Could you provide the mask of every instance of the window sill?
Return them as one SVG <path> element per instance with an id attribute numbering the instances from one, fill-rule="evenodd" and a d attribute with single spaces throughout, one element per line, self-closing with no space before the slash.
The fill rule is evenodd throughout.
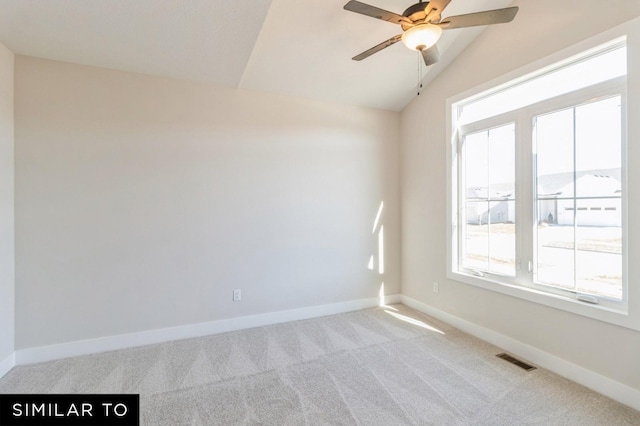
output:
<path id="1" fill-rule="evenodd" d="M 449 279 L 482 288 L 491 291 L 542 305 L 575 314 L 631 329 L 640 331 L 640 321 L 635 320 L 628 313 L 622 305 L 620 309 L 594 304 L 591 304 L 567 297 L 540 291 L 527 287 L 504 283 L 485 277 L 481 277 L 460 272 L 450 272 L 447 275 Z"/>

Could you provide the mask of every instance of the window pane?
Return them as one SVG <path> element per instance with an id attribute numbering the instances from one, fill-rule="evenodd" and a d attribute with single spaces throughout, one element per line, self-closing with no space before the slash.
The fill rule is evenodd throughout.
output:
<path id="1" fill-rule="evenodd" d="M 574 153 L 573 142 L 574 138 L 573 121 L 573 109 L 568 109 L 536 117 L 535 125 L 537 186 L 538 197 L 573 197 L 573 179 Z"/>
<path id="2" fill-rule="evenodd" d="M 463 124 L 472 122 L 518 109 L 550 98 L 622 76 L 627 74 L 627 63 L 626 46 L 621 46 L 603 53 L 545 73 L 521 83 L 465 104 L 460 109 L 459 123 Z"/>
<path id="3" fill-rule="evenodd" d="M 515 149 L 514 136 L 515 126 L 513 124 L 496 128 L 489 130 L 489 173 L 490 193 L 492 198 L 505 198 L 514 199 L 515 193 Z M 501 222 L 508 219 L 504 218 Z"/>
<path id="4" fill-rule="evenodd" d="M 465 221 L 462 233 L 461 254 L 461 265 L 466 269 L 515 276 L 515 124 L 510 124 L 467 135 L 463 138 L 463 169 Z"/>
<path id="5" fill-rule="evenodd" d="M 618 299 L 622 299 L 622 264 L 621 199 L 577 199 L 578 208 L 576 212 L 576 242 L 577 250 L 576 254 L 577 290 L 584 293 L 594 294 Z"/>
<path id="6" fill-rule="evenodd" d="M 618 96 L 575 107 L 576 137 L 576 191 L 578 197 L 609 196 L 620 196 L 621 187 L 621 97 Z"/>
<path id="7" fill-rule="evenodd" d="M 515 232 L 515 222 L 507 220 L 515 216 L 515 201 L 494 201 L 490 203 L 491 209 L 491 222 L 488 226 L 489 246 L 489 263 L 488 272 L 506 275 L 514 276 L 516 267 L 515 250 L 516 245 Z"/>
<path id="8" fill-rule="evenodd" d="M 574 142 L 573 109 L 567 109 L 536 117 L 535 124 L 537 203 L 536 268 L 536 282 L 573 290 L 575 280 L 574 239 L 574 175 Z"/>
<path id="9" fill-rule="evenodd" d="M 621 96 L 616 96 L 536 117 L 534 121 L 536 153 L 537 205 L 537 226 L 535 279 L 537 283 L 556 286 L 573 291 L 622 299 L 622 273 L 621 156 L 622 148 L 621 135 Z"/>
<path id="10" fill-rule="evenodd" d="M 563 225 L 556 225 L 543 222 L 537 226 L 536 251 L 536 282 L 543 284 L 558 286 L 569 290 L 573 290 L 575 281 L 574 272 L 575 268 L 574 255 L 574 243 L 575 237 L 573 224 L 570 222 L 573 218 L 573 208 L 565 206 L 557 206 L 562 209 L 566 209 L 564 216 L 568 222 Z M 538 202 L 538 208 L 543 216 L 548 213 L 544 206 L 544 202 Z"/>
<path id="11" fill-rule="evenodd" d="M 489 204 L 487 201 L 471 201 L 466 203 L 466 208 L 467 220 L 464 229 L 464 237 L 461 263 L 464 268 L 481 271 L 487 271 L 489 267 L 489 249 L 488 228 L 486 224 L 488 220 Z"/>
<path id="12" fill-rule="evenodd" d="M 464 162 L 465 184 L 468 198 L 487 198 L 488 180 L 488 131 L 484 131 L 465 136 L 463 148 L 464 150 Z"/>

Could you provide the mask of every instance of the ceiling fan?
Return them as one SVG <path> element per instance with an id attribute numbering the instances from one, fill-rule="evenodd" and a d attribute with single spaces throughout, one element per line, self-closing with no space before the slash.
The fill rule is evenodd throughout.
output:
<path id="1" fill-rule="evenodd" d="M 495 24 L 509 22 L 513 20 L 518 11 L 518 6 L 448 17 L 442 20 L 441 14 L 451 0 L 433 0 L 414 4 L 408 8 L 400 15 L 355 0 L 351 0 L 343 7 L 346 10 L 397 24 L 402 27 L 403 33 L 395 36 L 355 56 L 353 60 L 360 61 L 402 40 L 403 44 L 410 49 L 420 51 L 427 66 L 435 64 L 439 59 L 440 55 L 436 43 L 439 39 L 443 30 Z"/>

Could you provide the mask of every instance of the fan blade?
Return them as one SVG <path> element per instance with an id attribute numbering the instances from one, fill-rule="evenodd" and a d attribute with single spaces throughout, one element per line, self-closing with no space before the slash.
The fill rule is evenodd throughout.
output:
<path id="1" fill-rule="evenodd" d="M 352 59 L 356 61 L 360 61 L 396 43 L 402 39 L 402 35 L 397 35 L 367 50 L 352 58 Z"/>
<path id="2" fill-rule="evenodd" d="M 437 45 L 434 45 L 427 49 L 423 49 L 421 52 L 426 66 L 429 66 L 434 64 L 439 61 L 440 55 Z"/>
<path id="3" fill-rule="evenodd" d="M 344 7 L 344 9 L 350 11 L 371 17 L 398 24 L 402 23 L 413 24 L 411 20 L 401 15 L 378 8 L 355 0 L 350 0 Z"/>
<path id="4" fill-rule="evenodd" d="M 451 29 L 494 24 L 511 22 L 514 19 L 518 11 L 519 7 L 510 7 L 508 8 L 500 9 L 462 15 L 448 17 L 438 24 L 440 26 L 444 29 Z"/>
<path id="5" fill-rule="evenodd" d="M 426 18 L 426 22 L 439 22 L 441 18 L 441 14 L 446 7 L 447 7 L 451 0 L 430 0 L 425 10 Z"/>

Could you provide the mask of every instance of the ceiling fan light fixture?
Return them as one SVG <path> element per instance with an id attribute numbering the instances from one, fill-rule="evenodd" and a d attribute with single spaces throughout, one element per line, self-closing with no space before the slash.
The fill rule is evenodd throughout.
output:
<path id="1" fill-rule="evenodd" d="M 421 51 L 429 48 L 436 44 L 442 33 L 442 29 L 438 26 L 430 24 L 420 24 L 407 29 L 402 35 L 402 41 L 405 46 L 410 49 L 413 50 Z"/>

